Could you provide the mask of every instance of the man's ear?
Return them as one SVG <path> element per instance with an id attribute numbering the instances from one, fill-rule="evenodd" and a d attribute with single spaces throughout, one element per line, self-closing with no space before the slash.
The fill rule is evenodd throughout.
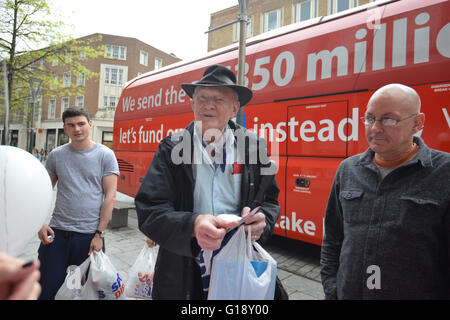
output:
<path id="1" fill-rule="evenodd" d="M 234 101 L 233 106 L 233 117 L 236 116 L 240 108 L 240 102 L 238 101 Z"/>
<path id="2" fill-rule="evenodd" d="M 425 116 L 425 114 L 423 113 L 419 113 L 417 117 L 416 115 L 415 121 L 414 128 L 413 127 L 414 133 L 416 133 L 424 128 Z"/>

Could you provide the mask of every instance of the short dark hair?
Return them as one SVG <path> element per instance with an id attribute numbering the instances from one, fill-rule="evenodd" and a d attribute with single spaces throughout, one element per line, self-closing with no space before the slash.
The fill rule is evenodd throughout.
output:
<path id="1" fill-rule="evenodd" d="M 62 115 L 62 119 L 63 123 L 65 123 L 65 119 L 73 117 L 81 116 L 85 116 L 89 123 L 90 120 L 89 115 L 86 109 L 82 108 L 78 108 L 72 107 L 65 110 Z"/>

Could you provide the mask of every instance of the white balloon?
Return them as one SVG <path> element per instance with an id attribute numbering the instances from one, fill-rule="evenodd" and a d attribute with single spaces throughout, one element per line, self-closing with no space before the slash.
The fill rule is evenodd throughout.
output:
<path id="1" fill-rule="evenodd" d="M 38 232 L 44 223 L 50 213 L 52 202 L 52 187 L 50 178 L 44 166 L 33 155 L 19 148 L 7 146 L 0 146 L 0 250 L 14 256 L 20 255 L 25 247 Z"/>

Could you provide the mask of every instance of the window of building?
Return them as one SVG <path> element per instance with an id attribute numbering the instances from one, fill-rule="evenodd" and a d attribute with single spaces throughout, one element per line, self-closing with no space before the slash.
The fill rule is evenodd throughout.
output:
<path id="1" fill-rule="evenodd" d="M 79 60 L 86 60 L 86 52 L 84 49 L 80 51 L 79 54 Z"/>
<path id="2" fill-rule="evenodd" d="M 83 108 L 84 106 L 84 96 L 77 96 L 76 99 L 76 106 L 80 108 Z"/>
<path id="3" fill-rule="evenodd" d="M 116 107 L 116 103 L 117 99 L 116 97 L 109 97 L 110 101 L 109 99 L 109 106 L 112 107 Z"/>
<path id="4" fill-rule="evenodd" d="M 55 119 L 56 111 L 56 99 L 51 99 L 49 100 L 48 115 L 48 119 Z"/>
<path id="5" fill-rule="evenodd" d="M 118 85 L 123 85 L 124 81 L 124 70 L 120 68 L 109 67 L 105 67 L 105 83 L 109 84 Z"/>
<path id="6" fill-rule="evenodd" d="M 113 136 L 113 132 L 103 131 L 102 134 L 102 144 L 106 145 L 107 146 L 112 149 Z"/>
<path id="7" fill-rule="evenodd" d="M 273 30 L 282 26 L 283 15 L 283 11 L 282 8 L 268 12 L 262 14 L 262 33 L 267 32 Z"/>
<path id="8" fill-rule="evenodd" d="M 61 116 L 62 118 L 62 113 L 67 109 L 69 108 L 69 97 L 64 97 L 62 98 L 61 111 Z"/>
<path id="9" fill-rule="evenodd" d="M 85 79 L 86 75 L 85 72 L 81 71 L 78 76 L 77 79 L 77 85 L 80 86 L 84 86 L 85 84 Z"/>
<path id="10" fill-rule="evenodd" d="M 148 53 L 144 51 L 140 50 L 140 63 L 141 65 L 148 66 Z"/>
<path id="11" fill-rule="evenodd" d="M 358 1 L 356 0 L 328 0 L 329 15 L 330 14 L 331 14 L 339 12 L 358 6 Z"/>
<path id="12" fill-rule="evenodd" d="M 119 100 L 119 98 L 114 96 L 104 96 L 103 103 L 103 108 L 111 107 L 115 108 Z"/>
<path id="13" fill-rule="evenodd" d="M 111 67 L 110 76 L 111 74 L 110 80 L 110 84 L 117 84 L 118 78 L 117 80 L 118 69 L 112 68 Z"/>
<path id="14" fill-rule="evenodd" d="M 233 41 L 239 41 L 240 24 L 239 23 L 235 23 L 233 26 Z M 254 20 L 253 16 L 251 17 L 249 17 L 249 21 L 247 25 L 247 38 L 249 38 L 253 36 L 253 20 Z"/>
<path id="15" fill-rule="evenodd" d="M 66 87 L 70 86 L 71 82 L 71 73 L 69 72 L 64 72 L 63 77 L 63 86 Z"/>
<path id="16" fill-rule="evenodd" d="M 53 76 L 50 81 L 49 85 L 49 89 L 51 90 L 55 90 L 57 88 L 58 84 L 58 76 Z"/>
<path id="17" fill-rule="evenodd" d="M 106 48 L 105 57 L 115 59 L 122 60 L 126 60 L 126 54 L 127 48 L 126 46 L 110 45 L 106 45 Z"/>
<path id="18" fill-rule="evenodd" d="M 317 0 L 307 0 L 293 5 L 293 21 L 294 23 L 308 20 L 312 18 L 316 17 L 317 7 Z"/>
<path id="19" fill-rule="evenodd" d="M 163 68 L 162 67 L 163 64 L 162 59 L 155 57 L 154 63 L 154 67 L 155 71 L 157 69 Z"/>

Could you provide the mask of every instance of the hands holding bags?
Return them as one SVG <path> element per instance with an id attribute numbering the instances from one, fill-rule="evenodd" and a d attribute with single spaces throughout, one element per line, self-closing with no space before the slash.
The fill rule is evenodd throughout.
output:
<path id="1" fill-rule="evenodd" d="M 274 300 L 276 283 L 277 263 L 257 242 L 251 242 L 251 227 L 248 225 L 248 236 L 245 235 L 244 225 L 229 232 L 225 237 L 220 249 L 214 251 L 202 250 L 200 257 L 205 296 L 210 300 Z M 126 288 L 123 280 L 106 255 L 102 251 L 94 253 L 79 266 L 70 266 L 64 283 L 56 294 L 56 299 L 73 300 L 112 300 L 125 299 L 125 293 L 130 297 L 152 299 L 153 274 L 156 262 L 158 248 L 151 248 L 145 244 L 128 274 L 128 280 Z"/>
<path id="2" fill-rule="evenodd" d="M 92 282 L 98 293 L 99 300 L 123 300 L 126 298 L 125 293 L 125 284 L 122 279 L 118 272 L 109 259 L 103 251 L 95 252 L 90 257 L 91 261 L 92 275 Z"/>
<path id="3" fill-rule="evenodd" d="M 125 299 L 125 284 L 117 271 L 109 259 L 103 251 L 95 251 L 79 266 L 69 266 L 67 270 L 67 275 L 63 284 L 58 291 L 54 300 L 121 300 Z"/>
<path id="4" fill-rule="evenodd" d="M 241 226 L 215 256 L 212 263 L 208 299 L 212 300 L 273 300 L 274 296 L 276 279 L 277 265 L 276 261 L 256 242 L 251 242 L 251 228 L 249 227 L 247 239 L 245 235 L 244 226 Z"/>
<path id="5" fill-rule="evenodd" d="M 128 273 L 128 282 L 126 288 L 123 280 L 119 273 L 113 265 L 107 255 L 102 251 L 95 251 L 79 266 L 72 265 L 67 268 L 67 275 L 63 284 L 58 291 L 54 300 L 121 300 L 126 299 L 126 295 L 138 298 L 151 299 L 154 269 L 158 250 L 158 247 L 150 247 L 146 244 Z"/>

